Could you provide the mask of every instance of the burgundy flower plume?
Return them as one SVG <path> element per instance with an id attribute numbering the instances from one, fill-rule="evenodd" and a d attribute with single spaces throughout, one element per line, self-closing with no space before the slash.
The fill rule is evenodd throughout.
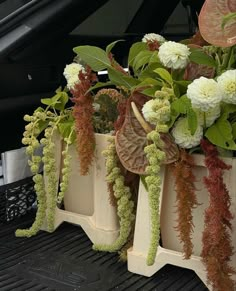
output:
<path id="1" fill-rule="evenodd" d="M 176 198 L 177 204 L 177 224 L 176 228 L 178 231 L 178 236 L 181 243 L 183 243 L 184 258 L 189 259 L 192 253 L 193 248 L 193 244 L 191 238 L 193 227 L 193 220 L 192 210 L 198 205 L 196 196 L 194 183 L 195 181 L 195 177 L 192 170 L 194 166 L 194 161 L 193 156 L 189 154 L 184 150 L 180 150 L 180 159 L 172 165 L 173 174 L 175 178 L 175 188 L 177 196 Z"/>
<path id="2" fill-rule="evenodd" d="M 213 145 L 206 140 L 201 140 L 201 146 L 206 155 L 205 164 L 209 173 L 207 177 L 204 177 L 204 183 L 209 193 L 209 206 L 205 211 L 205 227 L 202 240 L 203 244 L 202 255 L 203 261 L 206 267 L 208 279 L 212 284 L 213 290 L 222 291 L 234 291 L 235 283 L 230 276 L 236 271 L 229 265 L 230 258 L 233 254 L 233 248 L 230 233 L 232 229 L 231 220 L 233 219 L 233 215 L 230 211 L 231 200 L 226 185 L 223 180 L 223 176 L 224 170 L 228 170 L 232 167 L 224 163 L 218 156 L 218 152 L 214 145 Z"/>
<path id="3" fill-rule="evenodd" d="M 92 117 L 94 112 L 92 95 L 87 92 L 91 86 L 92 83 L 96 80 L 96 76 L 88 66 L 84 74 L 81 70 L 79 73 L 79 78 L 80 82 L 77 82 L 72 91 L 73 97 L 71 99 L 74 104 L 73 111 L 73 115 L 75 119 L 77 144 L 77 150 L 79 158 L 80 164 L 80 174 L 84 175 L 88 174 L 90 166 L 93 160 L 94 155 L 95 141 L 94 131 L 92 121 Z"/>

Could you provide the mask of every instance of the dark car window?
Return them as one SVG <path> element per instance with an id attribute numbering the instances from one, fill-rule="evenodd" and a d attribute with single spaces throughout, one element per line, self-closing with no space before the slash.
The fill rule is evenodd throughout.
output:
<path id="1" fill-rule="evenodd" d="M 32 1 L 33 0 L 0 0 L 0 20 L 1 20 L 17 10 L 26 4 Z"/>

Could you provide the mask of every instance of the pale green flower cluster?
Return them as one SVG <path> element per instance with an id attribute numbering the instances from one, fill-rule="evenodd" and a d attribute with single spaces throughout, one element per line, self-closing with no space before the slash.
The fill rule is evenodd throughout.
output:
<path id="1" fill-rule="evenodd" d="M 169 100 L 174 98 L 174 93 L 172 89 L 170 88 L 164 87 L 160 90 L 155 91 L 155 98 L 150 100 L 146 102 L 142 108 L 142 113 L 145 119 L 145 120 L 154 125 L 159 125 L 157 126 L 165 125 L 170 119 L 171 108 L 170 107 L 170 102 Z M 157 131 L 161 131 L 163 130 L 159 130 Z"/>
<path id="2" fill-rule="evenodd" d="M 159 48 L 159 50 L 158 55 L 161 62 L 165 67 L 173 69 L 182 69 L 186 67 L 189 61 L 190 50 L 189 49 L 186 45 L 172 41 L 165 41 Z"/>
<path id="3" fill-rule="evenodd" d="M 35 220 L 32 226 L 28 229 L 17 229 L 15 233 L 17 237 L 30 237 L 36 235 L 40 229 L 44 222 L 46 214 L 46 196 L 44 188 L 44 182 L 43 177 L 41 174 L 37 174 L 33 177 L 33 181 L 35 182 L 34 188 L 37 193 L 37 211 Z"/>
<path id="4" fill-rule="evenodd" d="M 78 77 L 80 71 L 85 72 L 85 70 L 83 66 L 78 63 L 72 63 L 65 66 L 63 74 L 64 75 L 67 81 L 67 86 L 69 90 L 73 89 L 76 83 L 80 82 L 79 78 Z"/>
<path id="5" fill-rule="evenodd" d="M 150 216 L 151 226 L 151 236 L 149 249 L 147 257 L 147 265 L 149 266 L 154 264 L 160 237 L 160 223 L 159 208 L 161 187 L 160 170 L 160 166 L 161 162 L 165 159 L 165 153 L 159 149 L 162 144 L 159 133 L 155 130 L 146 135 L 148 139 L 153 143 L 148 145 L 143 149 L 147 157 L 149 164 L 146 169 L 147 175 L 145 179 L 147 185 L 149 202 L 150 212 L 151 218 Z"/>
<path id="6" fill-rule="evenodd" d="M 42 138 L 40 142 L 44 146 L 43 149 L 43 155 L 44 171 L 45 177 L 47 180 L 47 186 L 48 186 L 46 190 L 47 192 L 47 223 L 48 231 L 52 232 L 54 229 L 54 227 L 55 211 L 57 203 L 57 180 L 56 171 L 55 148 L 55 144 L 53 138 L 55 133 L 56 127 L 56 123 L 55 125 L 52 121 L 51 127 L 46 128 L 45 131 L 45 138 Z"/>
<path id="7" fill-rule="evenodd" d="M 34 176 L 33 180 L 35 183 L 34 187 L 37 195 L 37 212 L 35 221 L 29 229 L 16 231 L 16 235 L 21 236 L 31 236 L 36 234 L 40 229 L 46 218 L 49 232 L 54 230 L 54 224 L 55 210 L 57 203 L 57 181 L 56 172 L 55 149 L 54 136 L 57 129 L 57 124 L 60 120 L 61 117 L 50 111 L 45 112 L 35 111 L 32 116 L 27 115 L 23 116 L 25 121 L 29 122 L 25 127 L 25 131 L 23 135 L 22 143 L 27 146 L 26 151 L 29 156 L 29 165 Z M 39 141 L 37 139 L 40 133 L 40 122 L 44 121 L 48 120 L 48 126 L 44 132 L 44 137 Z M 43 158 L 34 154 L 35 149 L 43 145 Z M 41 162 L 43 162 L 44 178 L 39 172 Z M 47 189 L 45 189 L 44 179 L 47 179 Z"/>
<path id="8" fill-rule="evenodd" d="M 183 148 L 189 149 L 194 147 L 200 144 L 200 142 L 203 136 L 203 128 L 202 126 L 198 124 L 197 128 L 194 134 L 192 135 L 189 129 L 188 122 L 187 118 L 179 118 L 175 123 L 175 124 L 171 132 L 176 144 Z"/>
<path id="9" fill-rule="evenodd" d="M 164 123 L 169 121 L 170 117 L 170 102 L 166 99 L 160 100 L 162 99 L 152 99 L 148 101 L 147 101 L 142 108 L 142 112 L 145 119 L 147 121 L 154 125 L 155 125 L 159 122 Z"/>
<path id="10" fill-rule="evenodd" d="M 59 203 L 60 204 L 64 198 L 65 192 L 67 191 L 69 183 L 70 166 L 70 162 L 72 158 L 72 156 L 68 153 L 69 147 L 67 143 L 66 149 L 63 151 L 62 152 L 62 156 L 64 157 L 63 162 L 62 175 L 62 179 L 60 183 L 60 190 L 57 197 L 57 203 Z"/>
<path id="11" fill-rule="evenodd" d="M 132 227 L 135 217 L 133 213 L 134 209 L 134 203 L 131 199 L 131 193 L 129 187 L 125 186 L 124 182 L 124 178 L 118 165 L 119 160 L 116 153 L 115 142 L 112 138 L 108 147 L 103 153 L 106 158 L 106 169 L 107 173 L 106 180 L 109 183 L 113 184 L 114 195 L 117 200 L 117 213 L 119 218 L 120 226 L 120 233 L 118 238 L 113 244 L 109 245 L 94 245 L 92 249 L 102 251 L 114 252 L 120 249 L 126 243 L 132 229 Z"/>

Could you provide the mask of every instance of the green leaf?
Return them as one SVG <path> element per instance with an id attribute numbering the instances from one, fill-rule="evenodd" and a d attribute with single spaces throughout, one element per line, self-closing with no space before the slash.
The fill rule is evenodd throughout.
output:
<path id="1" fill-rule="evenodd" d="M 155 92 L 159 89 L 159 85 L 158 87 L 156 86 L 142 90 L 142 92 L 143 94 L 148 96 L 153 97 L 155 96 Z"/>
<path id="2" fill-rule="evenodd" d="M 45 130 L 48 126 L 49 122 L 49 120 L 44 120 L 46 121 L 40 120 L 38 123 L 39 134 Z"/>
<path id="3" fill-rule="evenodd" d="M 208 67 L 216 67 L 217 65 L 214 59 L 210 56 L 206 54 L 203 50 L 194 48 L 191 48 L 191 53 L 189 57 L 190 61 L 194 63 L 210 66 Z"/>
<path id="4" fill-rule="evenodd" d="M 174 79 L 174 83 L 178 85 L 179 86 L 183 87 L 183 88 L 187 89 L 188 85 L 193 82 L 191 81 L 182 80 L 180 81 L 175 81 Z"/>
<path id="5" fill-rule="evenodd" d="M 94 86 L 90 87 L 88 91 L 86 92 L 90 92 L 96 89 L 97 89 L 113 85 L 111 81 L 107 81 L 109 82 L 97 82 Z"/>
<path id="6" fill-rule="evenodd" d="M 142 51 L 147 50 L 147 44 L 143 42 L 138 42 L 134 43 L 131 47 L 129 51 L 128 62 L 129 66 L 133 66 L 134 59 L 135 59 L 138 54 Z"/>
<path id="7" fill-rule="evenodd" d="M 234 142 L 233 133 L 232 127 L 230 123 L 227 119 L 227 114 L 223 114 L 212 126 L 208 128 L 205 134 L 205 135 L 209 140 L 212 143 L 225 149 L 232 150 L 236 150 L 236 143 Z"/>
<path id="8" fill-rule="evenodd" d="M 58 110 L 62 110 L 64 109 L 67 102 L 68 102 L 69 98 L 67 93 L 62 91 L 61 93 L 60 90 L 57 94 L 50 98 L 47 98 L 41 99 L 41 103 L 51 107 Z"/>
<path id="9" fill-rule="evenodd" d="M 79 46 L 74 48 L 73 51 L 78 54 L 81 59 L 93 69 L 91 70 L 98 71 L 109 68 L 111 66 L 110 61 L 105 51 L 100 48 L 93 46 L 86 45 L 84 46 Z"/>
<path id="10" fill-rule="evenodd" d="M 130 89 L 135 86 L 139 84 L 139 82 L 138 80 L 133 78 L 130 76 L 124 74 L 112 68 L 108 68 L 108 73 L 110 81 L 114 84 L 119 86 L 123 86 L 129 89 Z"/>
<path id="11" fill-rule="evenodd" d="M 52 98 L 43 98 L 42 100 L 41 98 L 41 103 L 49 106 L 53 106 L 54 104 L 54 100 L 53 102 Z"/>
<path id="12" fill-rule="evenodd" d="M 152 78 L 156 78 L 156 73 L 154 73 L 154 70 L 158 68 L 163 67 L 159 62 L 153 62 L 155 63 L 151 63 L 146 66 L 138 76 L 138 78 L 142 81 L 147 78 L 151 77 Z M 162 87 L 162 83 L 160 83 L 161 85 Z"/>
<path id="13" fill-rule="evenodd" d="M 158 68 L 153 71 L 158 74 L 161 78 L 169 84 L 171 85 L 173 84 L 173 80 L 170 73 L 165 69 L 163 68 Z"/>
<path id="14" fill-rule="evenodd" d="M 171 105 L 171 110 L 172 110 L 180 114 L 187 114 L 187 113 L 191 108 L 191 102 L 189 98 L 185 95 L 182 96 L 178 99 L 172 102 Z"/>
<path id="15" fill-rule="evenodd" d="M 58 130 L 60 134 L 63 138 L 63 139 L 68 138 L 69 138 L 70 135 L 71 142 L 74 143 L 76 139 L 76 135 L 73 126 L 74 128 L 74 120 L 65 120 L 67 121 L 63 121 L 58 124 Z"/>
<path id="16" fill-rule="evenodd" d="M 60 93 L 62 91 L 62 87 L 61 86 L 57 88 L 55 92 L 58 93 Z"/>
<path id="17" fill-rule="evenodd" d="M 118 42 L 124 41 L 126 40 L 124 40 L 120 39 L 122 40 L 117 40 L 111 43 L 106 47 L 106 51 L 107 55 L 110 53 L 113 48 Z"/>
<path id="18" fill-rule="evenodd" d="M 140 67 L 141 67 L 145 65 L 150 63 L 154 63 L 158 62 L 159 58 L 158 56 L 158 52 L 156 51 L 150 51 L 146 50 L 148 51 L 141 51 L 135 58 L 133 63 L 133 67 L 136 72 Z"/>
<path id="19" fill-rule="evenodd" d="M 136 88 L 141 87 L 146 87 L 151 85 L 153 86 L 157 86 L 161 87 L 162 85 L 163 84 L 159 81 L 155 79 L 151 78 L 147 78 L 143 80 L 137 85 L 139 86 L 136 86 Z"/>
<path id="20" fill-rule="evenodd" d="M 236 140 L 236 123 L 235 121 L 232 125 L 232 131 L 233 139 Z"/>
<path id="21" fill-rule="evenodd" d="M 191 108 L 188 108 L 187 113 L 188 126 L 190 131 L 193 136 L 196 131 L 198 125 L 198 121 L 196 112 L 193 112 L 195 111 Z"/>
<path id="22" fill-rule="evenodd" d="M 57 101 L 54 107 L 56 109 L 61 111 L 64 110 L 65 106 L 67 103 L 69 99 L 69 97 L 67 93 L 65 92 L 61 92 L 60 95 L 60 97 Z"/>
<path id="23" fill-rule="evenodd" d="M 229 116 L 229 114 L 234 113 L 236 112 L 236 105 L 225 103 L 223 103 L 221 108 L 223 113 L 227 114 L 226 115 L 226 118 L 230 117 Z"/>

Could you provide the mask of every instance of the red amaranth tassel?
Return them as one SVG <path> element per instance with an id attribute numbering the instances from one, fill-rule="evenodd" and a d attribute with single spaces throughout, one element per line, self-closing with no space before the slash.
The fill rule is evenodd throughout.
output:
<path id="1" fill-rule="evenodd" d="M 230 211 L 231 200 L 226 186 L 223 180 L 223 176 L 224 170 L 229 170 L 231 167 L 223 162 L 218 156 L 217 148 L 206 140 L 201 140 L 201 146 L 206 156 L 205 159 L 205 164 L 209 173 L 207 177 L 204 177 L 204 183 L 209 193 L 209 206 L 205 211 L 205 228 L 203 232 L 203 237 L 202 239 L 203 247 L 201 255 L 207 270 L 207 277 L 212 286 L 214 291 L 234 291 L 235 283 L 230 276 L 236 272 L 229 264 L 230 258 L 233 254 L 233 248 L 230 233 L 232 228 L 231 221 L 233 219 L 233 215 Z"/>
<path id="2" fill-rule="evenodd" d="M 79 77 L 80 82 L 77 83 L 72 91 L 73 96 L 74 97 L 70 99 L 74 102 L 73 111 L 73 115 L 75 119 L 75 125 L 77 144 L 76 148 L 78 153 L 80 165 L 80 175 L 87 175 L 89 171 L 89 168 L 92 163 L 94 157 L 95 139 L 93 126 L 92 121 L 92 117 L 94 112 L 92 95 L 87 92 L 91 86 L 92 83 L 96 80 L 96 76 L 88 66 L 86 69 L 86 73 L 81 72 L 80 70 Z"/>
<path id="3" fill-rule="evenodd" d="M 193 227 L 193 221 L 192 210 L 198 205 L 196 196 L 194 183 L 195 181 L 195 177 L 192 170 L 194 166 L 194 161 L 193 156 L 189 154 L 184 150 L 180 150 L 180 159 L 172 165 L 173 174 L 175 178 L 175 184 L 177 207 L 177 224 L 176 228 L 179 233 L 178 236 L 180 241 L 183 245 L 184 258 L 189 259 L 192 253 L 193 248 L 193 244 L 191 238 Z"/>

